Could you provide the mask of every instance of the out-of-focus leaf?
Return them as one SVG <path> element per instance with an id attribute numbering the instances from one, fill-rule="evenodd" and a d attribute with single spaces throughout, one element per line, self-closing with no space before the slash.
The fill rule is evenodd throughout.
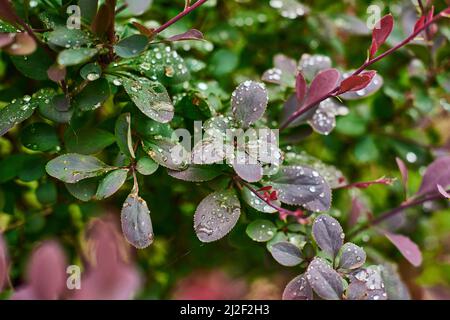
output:
<path id="1" fill-rule="evenodd" d="M 422 264 L 422 254 L 418 246 L 407 237 L 406 236 L 385 232 L 385 236 L 394 244 L 401 253 L 413 266 L 417 267 Z"/>
<path id="2" fill-rule="evenodd" d="M 153 2 L 153 0 L 124 0 L 127 5 L 128 10 L 135 15 L 140 15 L 144 13 L 149 9 Z"/>
<path id="3" fill-rule="evenodd" d="M 204 39 L 203 35 L 201 31 L 194 29 L 192 29 L 188 31 L 181 34 L 178 34 L 170 37 L 165 40 L 173 42 L 176 41 L 195 40 L 202 40 Z"/>
<path id="4" fill-rule="evenodd" d="M 21 142 L 25 147 L 34 151 L 40 151 L 45 152 L 49 151 L 54 150 L 59 146 L 59 139 L 57 134 L 55 128 L 45 123 L 41 122 L 37 122 L 30 125 L 24 128 L 21 133 Z"/>
<path id="5" fill-rule="evenodd" d="M 445 156 L 439 158 L 429 165 L 423 177 L 422 183 L 416 196 L 421 196 L 430 193 L 438 193 L 437 185 L 441 185 L 442 187 L 447 188 L 450 184 L 450 156 Z"/>

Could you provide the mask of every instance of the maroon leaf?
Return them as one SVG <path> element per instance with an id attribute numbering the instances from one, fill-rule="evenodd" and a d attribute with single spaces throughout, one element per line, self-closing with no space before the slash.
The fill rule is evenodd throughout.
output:
<path id="1" fill-rule="evenodd" d="M 200 31 L 196 29 L 192 29 L 184 33 L 172 36 L 165 40 L 172 42 L 178 41 L 193 40 L 203 40 L 204 38 L 203 33 Z"/>
<path id="2" fill-rule="evenodd" d="M 343 286 L 343 279 L 324 259 L 316 257 L 310 264 L 307 270 L 306 277 L 311 286 L 316 293 L 322 298 L 326 300 L 338 300 L 342 299 L 344 289 Z"/>
<path id="3" fill-rule="evenodd" d="M 366 259 L 366 254 L 364 250 L 360 247 L 354 244 L 349 242 L 350 243 L 345 243 L 342 247 L 340 251 L 339 262 L 339 268 L 348 270 L 360 268 L 365 263 Z"/>
<path id="4" fill-rule="evenodd" d="M 1 19 L 10 23 L 16 25 L 18 18 L 9 0 L 0 0 L 0 19 Z"/>
<path id="5" fill-rule="evenodd" d="M 307 106 L 313 103 L 318 103 L 328 95 L 334 91 L 338 85 L 341 78 L 340 72 L 336 69 L 328 69 L 318 73 L 312 82 L 305 101 L 304 105 Z"/>
<path id="6" fill-rule="evenodd" d="M 401 253 L 413 266 L 417 267 L 421 265 L 422 261 L 422 254 L 418 246 L 407 237 L 406 236 L 385 232 L 385 236 L 394 244 Z"/>
<path id="7" fill-rule="evenodd" d="M 27 284 L 17 290 L 12 297 L 13 300 L 28 300 L 32 299 L 53 300 L 60 298 L 66 285 L 66 258 L 61 248 L 58 243 L 51 241 L 45 243 L 35 250 L 28 265 L 27 276 L 28 280 Z"/>
<path id="8" fill-rule="evenodd" d="M 351 209 L 348 223 L 350 227 L 352 227 L 357 224 L 361 216 L 366 215 L 369 211 L 366 205 L 357 197 L 353 197 L 352 200 L 352 205 Z"/>
<path id="9" fill-rule="evenodd" d="M 91 25 L 91 28 L 92 32 L 99 36 L 103 36 L 108 30 L 112 22 L 112 21 L 114 14 L 110 9 L 109 5 L 105 3 L 105 4 L 101 5 L 98 11 L 96 16 L 93 21 Z"/>
<path id="10" fill-rule="evenodd" d="M 354 75 L 347 78 L 341 83 L 338 94 L 347 93 L 345 92 L 354 91 L 358 91 L 363 89 L 367 87 L 372 81 L 376 74 L 376 72 L 374 71 L 368 71 L 370 72 L 365 72 L 358 75 Z"/>
<path id="11" fill-rule="evenodd" d="M 437 185 L 440 185 L 446 188 L 450 185 L 450 156 L 445 156 L 439 158 L 429 165 L 423 177 L 422 183 L 416 196 L 422 196 L 429 193 L 438 193 Z"/>
<path id="12" fill-rule="evenodd" d="M 369 96 L 373 94 L 379 90 L 382 86 L 384 82 L 383 78 L 378 74 L 375 74 L 371 82 L 365 87 L 359 90 L 355 91 L 349 91 L 340 95 L 340 98 L 347 100 L 358 100 Z M 348 78 L 353 73 L 349 72 L 343 75 L 344 79 Z"/>
<path id="13" fill-rule="evenodd" d="M 284 300 L 313 300 L 313 294 L 312 289 L 304 274 L 298 276 L 289 282 L 285 288 L 282 298 Z"/>
<path id="14" fill-rule="evenodd" d="M 0 234 L 0 294 L 6 285 L 8 278 L 8 257 L 6 245 L 3 239 L 2 234 Z"/>
<path id="15" fill-rule="evenodd" d="M 308 88 L 307 85 L 306 81 L 304 77 L 301 72 L 299 72 L 296 78 L 296 95 L 299 105 L 301 105 L 306 96 Z"/>
<path id="16" fill-rule="evenodd" d="M 404 161 L 397 157 L 396 156 L 396 161 L 400 171 L 402 178 L 402 183 L 405 189 L 407 188 L 408 181 L 409 177 L 408 169 L 405 164 Z"/>
<path id="17" fill-rule="evenodd" d="M 56 64 L 52 66 L 47 70 L 47 74 L 49 78 L 49 79 L 57 83 L 58 83 L 65 79 L 66 75 L 67 72 L 65 67 L 64 67 Z"/>
<path id="18" fill-rule="evenodd" d="M 392 15 L 385 15 L 379 22 L 373 31 L 372 38 L 372 44 L 370 49 L 369 54 L 370 59 L 372 59 L 381 46 L 385 43 L 387 39 L 393 30 L 394 22 Z"/>
<path id="19" fill-rule="evenodd" d="M 329 215 L 323 214 L 316 218 L 313 225 L 312 230 L 312 234 L 316 242 L 321 249 L 333 258 L 336 257 L 343 244 L 345 234 L 344 236 L 343 230 L 341 226 L 338 221 Z"/>
<path id="20" fill-rule="evenodd" d="M 425 16 L 421 16 L 417 21 L 414 27 L 414 31 L 412 32 L 416 32 L 417 31 L 424 26 L 426 18 Z"/>
<path id="21" fill-rule="evenodd" d="M 37 48 L 37 44 L 35 40 L 27 33 L 25 32 L 20 32 L 22 33 L 17 33 L 15 39 L 14 43 L 5 49 L 6 52 L 11 55 L 23 56 L 32 54 Z"/>

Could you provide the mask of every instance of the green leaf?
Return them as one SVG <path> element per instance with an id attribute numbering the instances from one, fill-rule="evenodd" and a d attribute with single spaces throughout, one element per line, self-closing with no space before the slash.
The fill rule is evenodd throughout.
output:
<path id="1" fill-rule="evenodd" d="M 42 184 L 37 188 L 36 193 L 37 198 L 40 203 L 46 205 L 52 204 L 56 203 L 58 194 L 57 189 L 54 183 L 52 182 L 48 182 L 43 184 Z"/>
<path id="2" fill-rule="evenodd" d="M 242 197 L 245 202 L 251 207 L 256 210 L 260 212 L 269 213 L 275 213 L 278 211 L 277 210 L 268 205 L 268 204 L 255 195 L 252 191 L 247 188 L 243 188 L 242 191 Z M 272 201 L 272 204 L 276 205 L 280 207 L 281 207 L 281 203 L 278 201 Z M 259 188 L 255 186 L 254 186 L 252 186 L 255 191 Z"/>
<path id="3" fill-rule="evenodd" d="M 124 113 L 119 116 L 116 122 L 115 127 L 115 135 L 118 146 L 122 153 L 129 157 L 135 158 L 136 157 L 134 152 L 132 139 L 131 132 L 131 118 L 130 113 Z"/>
<path id="4" fill-rule="evenodd" d="M 96 63 L 89 63 L 82 67 L 80 71 L 80 75 L 81 75 L 83 79 L 90 81 L 94 81 L 98 80 L 101 76 L 102 74 L 102 70 L 100 66 Z"/>
<path id="5" fill-rule="evenodd" d="M 36 155 L 26 155 L 25 159 L 19 172 L 18 173 L 18 178 L 25 182 L 29 182 L 38 180 L 45 175 L 45 168 L 46 160 L 40 156 Z"/>
<path id="6" fill-rule="evenodd" d="M 81 48 L 77 48 L 79 49 L 67 49 L 60 52 L 57 59 L 58 64 L 62 66 L 71 66 L 78 65 L 84 63 L 88 61 L 96 55 L 98 51 L 97 49 Z"/>
<path id="7" fill-rule="evenodd" d="M 135 57 L 141 54 L 146 48 L 149 42 L 148 38 L 143 35 L 133 35 L 124 39 L 123 39 L 114 46 L 115 52 L 119 57 L 126 58 L 130 58 Z"/>
<path id="8" fill-rule="evenodd" d="M 82 180 L 93 177 L 100 176 L 114 169 L 114 167 L 109 166 L 94 157 L 77 154 L 65 154 L 54 159 L 49 162 L 46 167 L 47 173 L 51 176 L 67 183 L 76 183 Z"/>
<path id="9" fill-rule="evenodd" d="M 65 26 L 59 26 L 54 31 L 47 33 L 47 41 L 51 44 L 61 47 L 66 48 L 79 48 L 84 45 L 88 44 L 91 40 L 89 34 L 82 30 L 78 29 L 70 29 Z"/>
<path id="10" fill-rule="evenodd" d="M 356 159 L 360 162 L 364 163 L 374 161 L 379 157 L 379 153 L 378 148 L 373 137 L 371 136 L 367 136 L 363 138 L 357 143 L 357 144 L 354 151 Z"/>
<path id="11" fill-rule="evenodd" d="M 145 156 L 141 158 L 137 162 L 136 166 L 136 170 L 141 174 L 146 176 L 151 175 L 156 172 L 160 165 L 150 158 L 150 157 Z"/>
<path id="12" fill-rule="evenodd" d="M 273 223 L 271 221 L 267 220 L 255 220 L 247 226 L 246 232 L 249 237 L 253 240 L 259 242 L 266 242 L 272 239 L 275 235 L 277 231 L 277 229 Z"/>
<path id="13" fill-rule="evenodd" d="M 32 54 L 28 56 L 10 56 L 11 60 L 16 68 L 25 76 L 35 80 L 47 80 L 48 78 L 47 71 L 51 66 L 53 62 L 49 57 L 45 51 L 45 50 L 40 47 L 38 47 L 36 51 Z"/>
<path id="14" fill-rule="evenodd" d="M 55 128 L 48 124 L 41 122 L 37 123 L 33 123 L 22 130 L 21 135 L 21 141 L 24 146 L 29 149 L 36 151 L 40 151 L 45 152 L 49 151 L 54 150 L 59 146 L 59 140 Z"/>
<path id="15" fill-rule="evenodd" d="M 0 136 L 4 135 L 8 131 L 17 124 L 22 122 L 30 117 L 41 102 L 45 101 L 48 97 L 49 89 L 42 89 L 36 93 L 32 96 L 25 96 L 22 98 L 13 100 L 11 103 L 0 110 Z"/>
<path id="16" fill-rule="evenodd" d="M 77 199 L 86 202 L 92 200 L 96 192 L 98 184 L 97 179 L 93 178 L 84 180 L 81 181 L 73 184 L 67 183 L 65 185 L 70 194 L 76 198 Z"/>
<path id="17" fill-rule="evenodd" d="M 73 108 L 71 108 L 70 103 L 66 96 L 62 94 L 60 95 L 55 95 L 53 91 L 51 98 L 50 97 L 39 104 L 39 111 L 42 116 L 47 119 L 57 123 L 69 123 L 73 115 Z"/>
<path id="18" fill-rule="evenodd" d="M 95 16 L 97 12 L 98 6 L 98 0 L 79 0 L 78 3 L 82 16 L 82 18 L 88 20 L 86 21 L 91 22 Z"/>
<path id="19" fill-rule="evenodd" d="M 23 154 L 16 154 L 8 157 L 0 161 L 0 183 L 4 183 L 13 179 L 18 175 L 27 157 L 27 155 Z"/>
<path id="20" fill-rule="evenodd" d="M 96 198 L 100 200 L 110 197 L 118 191 L 126 181 L 129 170 L 127 169 L 121 169 L 110 172 L 106 175 L 100 183 L 97 190 L 96 194 Z"/>
<path id="21" fill-rule="evenodd" d="M 223 173 L 221 171 L 210 167 L 204 166 L 199 166 L 191 165 L 186 169 L 182 171 L 168 170 L 168 174 L 173 177 L 180 180 L 192 182 L 203 182 L 212 180 L 217 177 Z"/>
<path id="22" fill-rule="evenodd" d="M 83 111 L 89 111 L 94 110 L 101 106 L 102 103 L 106 101 L 111 94 L 109 84 L 107 80 L 103 78 L 99 79 L 101 80 L 91 82 L 74 98 L 73 102 L 73 106 Z"/>
<path id="23" fill-rule="evenodd" d="M 154 120 L 163 123 L 167 123 L 171 121 L 174 115 L 174 108 L 169 96 L 164 86 L 160 83 L 151 81 L 145 78 L 129 79 L 131 78 L 122 78 L 124 87 L 126 91 L 135 104 L 145 115 Z"/>
<path id="24" fill-rule="evenodd" d="M 174 170 L 182 170 L 186 169 L 189 161 L 189 156 L 186 151 L 181 144 L 168 139 L 160 139 L 158 140 L 154 140 L 150 142 L 146 141 L 143 141 L 143 148 L 151 158 L 159 164 L 169 169 Z"/>
<path id="25" fill-rule="evenodd" d="M 107 147 L 115 143 L 115 136 L 109 132 L 101 129 L 87 127 L 76 131 L 69 127 L 65 133 L 65 143 L 67 151 L 71 153 L 86 154 L 84 155 L 95 154 L 100 152 Z"/>

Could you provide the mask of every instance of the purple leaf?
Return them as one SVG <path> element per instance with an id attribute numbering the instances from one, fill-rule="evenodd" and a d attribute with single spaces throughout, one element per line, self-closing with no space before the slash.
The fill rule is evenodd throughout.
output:
<path id="1" fill-rule="evenodd" d="M 282 299 L 285 300 L 313 300 L 313 294 L 312 289 L 304 274 L 298 276 L 289 282 L 285 288 Z"/>
<path id="2" fill-rule="evenodd" d="M 19 32 L 21 33 L 17 33 L 15 39 L 15 43 L 4 49 L 8 54 L 12 55 L 21 56 L 25 56 L 30 55 L 34 52 L 35 52 L 37 48 L 37 44 L 33 37 L 31 37 L 28 33 L 24 32 Z"/>
<path id="3" fill-rule="evenodd" d="M 54 300 L 59 299 L 63 293 L 66 285 L 66 258 L 61 248 L 58 243 L 51 241 L 44 243 L 34 251 L 28 265 L 27 272 L 27 283 L 16 291 L 12 297 L 13 300 L 27 300 L 31 299 Z"/>
<path id="4" fill-rule="evenodd" d="M 240 122 L 245 129 L 247 127 L 261 118 L 264 114 L 268 104 L 268 92 L 262 83 L 251 81 L 245 81 L 244 83 L 240 84 L 232 94 L 231 104 L 233 113 L 236 120 Z"/>
<path id="5" fill-rule="evenodd" d="M 66 68 L 62 66 L 57 65 L 53 65 L 47 70 L 47 74 L 50 80 L 57 83 L 65 79 L 66 75 Z"/>
<path id="6" fill-rule="evenodd" d="M 128 175 L 129 169 L 119 169 L 108 173 L 100 182 L 96 194 L 96 199 L 102 200 L 107 198 L 113 195 L 122 187 L 126 180 Z"/>
<path id="7" fill-rule="evenodd" d="M 125 0 L 128 10 L 135 15 L 140 15 L 144 13 L 148 10 L 151 5 L 153 1 L 154 0 Z"/>
<path id="8" fill-rule="evenodd" d="M 360 247 L 352 243 L 345 243 L 342 247 L 340 251 L 339 264 L 339 268 L 348 270 L 352 269 L 356 269 L 362 266 L 365 262 L 366 258 L 366 254 L 364 250 Z"/>
<path id="9" fill-rule="evenodd" d="M 340 72 L 336 69 L 329 69 L 319 72 L 312 82 L 306 99 L 304 105 L 307 106 L 324 98 L 329 94 L 335 90 L 339 83 L 341 78 Z"/>
<path id="10" fill-rule="evenodd" d="M 286 166 L 281 168 L 278 174 L 274 175 L 271 179 L 271 185 L 278 191 L 280 201 L 290 205 L 300 205 L 311 211 L 317 212 L 329 210 L 331 205 L 331 189 L 318 172 L 308 167 L 296 166 Z"/>
<path id="11" fill-rule="evenodd" d="M 176 41 L 195 40 L 202 40 L 205 38 L 204 37 L 201 31 L 194 29 L 193 29 L 181 34 L 175 35 L 165 40 L 173 42 Z"/>
<path id="12" fill-rule="evenodd" d="M 429 193 L 438 193 L 437 185 L 440 185 L 446 188 L 450 185 L 450 156 L 443 156 L 434 161 L 427 169 L 423 177 L 422 183 L 416 196 L 422 196 Z"/>
<path id="13" fill-rule="evenodd" d="M 185 181 L 194 182 L 204 182 L 212 180 L 222 174 L 217 170 L 203 166 L 199 166 L 191 165 L 186 170 L 180 171 L 168 170 L 168 174 L 174 178 Z"/>
<path id="14" fill-rule="evenodd" d="M 422 254 L 418 246 L 407 237 L 406 236 L 385 232 L 385 235 L 411 264 L 416 267 L 420 266 L 422 262 Z"/>
<path id="15" fill-rule="evenodd" d="M 233 229 L 237 222 L 240 216 L 240 203 L 238 198 L 233 190 L 225 190 L 212 193 L 204 199 L 202 201 L 197 208 L 194 217 L 194 229 L 200 241 L 208 243 L 221 239 Z"/>
<path id="16" fill-rule="evenodd" d="M 274 64 L 275 68 L 279 69 L 284 73 L 291 76 L 291 77 L 295 77 L 298 71 L 297 66 L 297 64 L 295 60 L 286 56 L 282 54 L 278 54 L 274 56 Z"/>
<path id="17" fill-rule="evenodd" d="M 385 291 L 385 286 L 383 280 L 381 276 L 381 266 L 370 266 L 370 267 L 357 270 L 350 277 L 350 284 L 347 290 L 347 298 L 350 300 L 387 300 L 387 295 Z"/>
<path id="18" fill-rule="evenodd" d="M 270 252 L 275 260 L 280 264 L 284 266 L 291 267 L 295 266 L 299 264 L 303 261 L 301 252 L 299 248 L 293 244 L 286 242 L 280 242 L 273 244 L 270 248 Z"/>
<path id="19" fill-rule="evenodd" d="M 385 290 L 387 294 L 387 298 L 390 300 L 411 300 L 411 296 L 406 285 L 402 280 L 397 270 L 397 266 L 393 264 L 384 263 L 381 271 L 381 275 L 385 286 Z"/>
<path id="20" fill-rule="evenodd" d="M 262 79 L 263 81 L 288 87 L 293 87 L 295 80 L 295 76 L 297 72 L 297 66 L 296 61 L 282 54 L 277 54 L 274 58 L 274 68 L 268 70 L 263 74 Z"/>
<path id="21" fill-rule="evenodd" d="M 352 205 L 351 209 L 348 223 L 350 227 L 352 227 L 356 225 L 361 217 L 366 216 L 369 211 L 366 204 L 362 200 L 355 196 L 355 197 L 352 198 Z"/>
<path id="22" fill-rule="evenodd" d="M 402 183 L 405 189 L 407 188 L 408 181 L 409 177 L 408 170 L 404 162 L 400 158 L 396 157 L 396 161 L 400 171 L 402 179 Z"/>
<path id="23" fill-rule="evenodd" d="M 8 257 L 6 245 L 4 241 L 1 232 L 0 235 L 0 294 L 5 287 L 8 279 Z"/>
<path id="24" fill-rule="evenodd" d="M 192 163 L 196 164 L 203 165 L 218 163 L 223 162 L 227 154 L 229 154 L 226 150 L 230 151 L 228 143 L 224 145 L 223 141 L 219 138 L 205 138 L 194 146 L 191 156 L 192 158 Z"/>
<path id="25" fill-rule="evenodd" d="M 143 142 L 143 148 L 152 159 L 157 163 L 162 166 L 172 170 L 184 170 L 188 166 L 190 156 L 181 144 L 165 138 L 160 139 L 154 139 L 150 142 L 146 141 Z"/>
<path id="26" fill-rule="evenodd" d="M 244 180 L 252 183 L 257 182 L 261 180 L 263 176 L 263 169 L 256 159 L 242 151 L 243 152 L 238 152 L 235 158 L 232 163 L 233 168 L 238 175 Z"/>
<path id="27" fill-rule="evenodd" d="M 437 185 L 438 190 L 443 197 L 447 199 L 450 199 L 450 195 L 441 185 Z"/>
<path id="28" fill-rule="evenodd" d="M 308 89 L 308 87 L 305 79 L 301 72 L 299 72 L 296 78 L 296 97 L 299 104 L 300 105 L 301 105 L 306 96 Z"/>
<path id="29" fill-rule="evenodd" d="M 316 242 L 321 249 L 334 258 L 338 253 L 343 244 L 344 236 L 343 230 L 341 226 L 337 220 L 332 217 L 328 215 L 323 214 L 316 218 L 313 224 L 312 230 L 312 234 Z"/>
<path id="30" fill-rule="evenodd" d="M 321 102 L 312 117 L 307 121 L 315 131 L 321 134 L 326 135 L 330 134 L 336 126 L 336 116 L 340 115 L 344 115 L 348 113 L 348 109 L 344 106 L 338 103 L 334 99 L 330 98 Z"/>
<path id="31" fill-rule="evenodd" d="M 299 62 L 299 67 L 302 73 L 306 79 L 310 81 L 321 71 L 331 68 L 332 64 L 331 60 L 329 57 L 321 55 L 315 55 L 303 54 Z"/>
<path id="32" fill-rule="evenodd" d="M 326 300 L 341 300 L 343 295 L 344 288 L 343 287 L 343 279 L 324 259 L 316 257 L 310 264 L 307 270 L 306 277 L 311 286 L 317 295 Z"/>
<path id="33" fill-rule="evenodd" d="M 154 237 L 152 224 L 148 207 L 146 202 L 133 191 L 127 198 L 123 205 L 121 213 L 121 220 L 122 230 L 125 237 L 130 244 L 139 249 L 143 249 L 149 246 L 153 241 Z"/>

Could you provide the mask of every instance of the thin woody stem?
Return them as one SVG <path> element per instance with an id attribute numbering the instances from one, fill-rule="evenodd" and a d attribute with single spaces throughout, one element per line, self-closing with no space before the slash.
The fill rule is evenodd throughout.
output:
<path id="1" fill-rule="evenodd" d="M 190 13 L 208 1 L 209 0 L 199 0 L 192 5 L 188 5 L 187 1 L 186 4 L 185 9 L 176 16 L 171 19 L 162 25 L 154 31 L 155 35 L 160 33 Z"/>
<path id="2" fill-rule="evenodd" d="M 372 65 L 393 53 L 408 44 L 416 38 L 419 34 L 428 29 L 428 27 L 435 23 L 439 20 L 445 16 L 443 12 L 441 12 L 432 19 L 424 24 L 422 27 L 414 31 L 411 35 L 401 42 L 395 46 L 388 50 L 382 54 L 372 59 L 367 60 L 364 64 L 353 73 L 352 76 L 358 75 Z M 302 115 L 309 111 L 315 107 L 321 102 L 329 98 L 333 97 L 337 94 L 339 90 L 339 85 L 333 91 L 319 98 L 307 105 L 293 113 L 280 128 L 280 132 L 285 129 L 294 121 Z"/>

